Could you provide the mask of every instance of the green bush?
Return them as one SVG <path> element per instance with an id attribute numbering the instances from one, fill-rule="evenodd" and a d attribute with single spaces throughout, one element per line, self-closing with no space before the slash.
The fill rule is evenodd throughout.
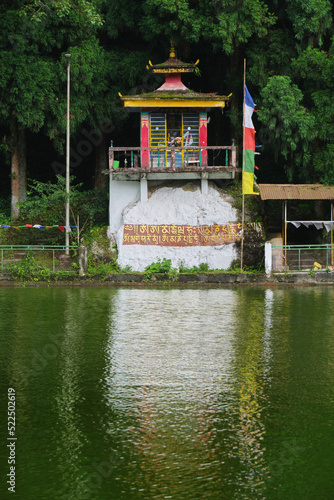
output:
<path id="1" fill-rule="evenodd" d="M 190 273 L 207 272 L 209 271 L 209 267 L 208 264 L 204 263 L 202 263 L 197 267 L 198 266 L 194 266 L 191 268 L 186 268 L 182 262 L 179 267 L 179 272 L 182 273 Z"/>
<path id="2" fill-rule="evenodd" d="M 11 203 L 10 198 L 0 198 L 0 225 L 7 224 L 9 224 L 10 220 Z"/>
<path id="3" fill-rule="evenodd" d="M 153 263 L 149 265 L 145 268 L 145 272 L 148 273 L 171 273 L 172 271 L 172 267 L 171 260 L 169 259 L 163 258 L 162 260 L 160 259 L 155 263 Z"/>
<path id="4" fill-rule="evenodd" d="M 95 275 L 108 276 L 106 275 L 120 272 L 120 268 L 115 258 L 114 260 L 113 258 L 112 262 L 105 263 L 101 263 L 94 266 L 93 264 L 93 266 L 89 264 L 88 267 L 88 274 Z"/>
<path id="5" fill-rule="evenodd" d="M 48 267 L 37 263 L 34 256 L 32 252 L 28 250 L 25 256 L 21 261 L 13 263 L 8 266 L 8 270 L 13 278 L 20 281 L 32 281 L 37 278 L 42 281 L 50 279 L 51 271 Z"/>
<path id="6" fill-rule="evenodd" d="M 65 225 L 65 207 L 66 199 L 65 178 L 57 174 L 57 183 L 46 182 L 46 183 L 35 180 L 30 181 L 27 193 L 27 201 L 20 203 L 20 217 L 15 223 L 16 225 L 33 224 L 39 224 L 47 226 L 60 225 Z M 70 225 L 77 226 L 77 218 L 79 215 L 80 233 L 94 224 L 100 222 L 107 222 L 107 214 L 108 206 L 107 193 L 96 189 L 86 191 L 82 189 L 82 183 L 75 183 L 75 177 L 71 175 L 70 182 Z M 41 242 L 52 244 L 64 244 L 64 234 L 56 228 L 47 231 L 37 230 L 22 230 L 18 231 L 8 230 L 7 239 L 14 244 L 27 244 Z M 76 230 L 70 234 L 70 238 L 74 244 L 77 238 Z"/>

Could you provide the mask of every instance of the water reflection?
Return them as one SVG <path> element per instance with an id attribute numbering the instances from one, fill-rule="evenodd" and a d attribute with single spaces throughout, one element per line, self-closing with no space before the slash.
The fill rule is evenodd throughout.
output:
<path id="1" fill-rule="evenodd" d="M 238 315 L 238 331 L 242 333 L 243 343 L 239 343 L 236 355 L 236 386 L 239 398 L 239 421 L 237 425 L 237 436 L 238 442 L 230 454 L 230 458 L 238 458 L 241 466 L 237 481 L 238 486 L 237 490 L 239 498 L 259 497 L 264 498 L 265 482 L 269 476 L 264 456 L 265 448 L 263 444 L 264 436 L 266 432 L 263 413 L 266 409 L 268 402 L 264 382 L 270 347 L 269 332 L 272 303 L 270 295 L 257 294 L 251 297 L 242 291 L 239 295 L 239 304 L 240 310 L 247 310 L 247 315 Z"/>
<path id="2" fill-rule="evenodd" d="M 213 290 L 175 290 L 161 291 L 145 290 L 131 293 L 127 290 L 119 292 L 115 306 L 118 315 L 112 319 L 106 360 L 108 364 L 105 378 L 107 403 L 115 411 L 126 416 L 122 430 L 127 440 L 126 447 L 131 456 L 127 479 L 130 494 L 142 494 L 144 498 L 180 498 L 181 491 L 185 498 L 207 498 L 220 492 L 224 478 L 224 465 L 227 451 L 223 445 L 230 406 L 235 404 L 233 362 L 235 355 L 235 319 L 238 303 L 235 291 L 223 290 L 218 294 Z M 114 432 L 112 425 L 108 432 Z"/>
<path id="3" fill-rule="evenodd" d="M 10 385 L 16 388 L 18 405 L 17 414 L 19 442 L 19 499 L 84 500 L 200 499 L 301 500 L 332 496 L 333 486 L 332 474 L 334 429 L 333 412 L 334 391 L 333 292 L 332 288 L 268 288 L 239 287 L 213 290 L 73 289 L 26 289 L 0 290 L 1 315 L 0 320 L 0 388 L 4 395 Z M 1 471 L 7 473 L 7 458 L 2 447 L 0 465 Z"/>
<path id="4" fill-rule="evenodd" d="M 62 354 L 59 369 L 59 381 L 57 393 L 55 400 L 55 410 L 59 416 L 57 433 L 59 441 L 56 450 L 59 466 L 59 470 L 67 487 L 63 491 L 70 497 L 81 497 L 85 490 L 84 477 L 80 464 L 79 458 L 85 442 L 78 406 L 83 397 L 81 389 L 82 353 L 82 332 L 79 319 L 84 320 L 86 304 L 85 292 L 83 288 L 80 293 L 75 295 L 68 289 L 66 296 L 64 314 L 65 321 L 61 347 Z"/>

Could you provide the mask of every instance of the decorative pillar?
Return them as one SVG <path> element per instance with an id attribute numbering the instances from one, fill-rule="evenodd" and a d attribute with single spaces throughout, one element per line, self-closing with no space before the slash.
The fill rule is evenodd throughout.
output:
<path id="1" fill-rule="evenodd" d="M 199 141 L 200 147 L 206 147 L 207 145 L 207 112 L 200 112 L 199 117 Z M 201 166 L 207 166 L 207 151 L 206 149 L 200 152 L 201 156 Z"/>
<path id="2" fill-rule="evenodd" d="M 141 147 L 148 147 L 149 145 L 149 113 L 147 112 L 141 112 Z M 150 155 L 149 150 L 143 150 L 145 151 L 141 151 L 141 167 L 149 167 L 150 165 Z"/>

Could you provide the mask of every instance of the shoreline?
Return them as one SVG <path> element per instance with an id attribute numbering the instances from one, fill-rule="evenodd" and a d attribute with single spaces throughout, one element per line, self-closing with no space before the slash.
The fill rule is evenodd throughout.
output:
<path id="1" fill-rule="evenodd" d="M 133 286 L 173 286 L 177 287 L 196 286 L 202 286 L 251 285 L 273 286 L 282 285 L 334 285 L 334 272 L 318 271 L 311 273 L 304 272 L 288 273 L 276 273 L 269 276 L 261 273 L 257 274 L 253 273 L 212 273 L 208 272 L 196 273 L 181 273 L 174 275 L 170 275 L 166 273 L 117 273 L 104 276 L 97 275 L 87 276 L 63 276 L 53 275 L 48 280 L 38 279 L 38 276 L 32 280 L 23 281 L 15 280 L 7 274 L 0 274 L 0 287 L 9 287 L 72 286 L 106 286 L 110 287 Z"/>

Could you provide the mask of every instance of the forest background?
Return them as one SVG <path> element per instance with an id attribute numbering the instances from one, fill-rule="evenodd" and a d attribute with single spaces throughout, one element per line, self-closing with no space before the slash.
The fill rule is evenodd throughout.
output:
<path id="1" fill-rule="evenodd" d="M 162 83 L 162 78 L 149 73 L 145 68 L 149 60 L 156 64 L 168 59 L 171 40 L 175 43 L 178 58 L 186 62 L 195 62 L 198 58 L 201 76 L 187 75 L 183 82 L 193 90 L 227 95 L 233 93 L 227 111 L 212 111 L 208 132 L 210 145 L 230 145 L 233 138 L 240 147 L 242 137 L 243 61 L 247 60 L 247 86 L 259 111 L 254 118 L 257 144 L 262 146 L 258 161 L 257 182 L 281 182 L 334 184 L 334 45 L 333 2 L 326 0 L 38 0 L 1 0 L 0 12 L 0 223 L 9 220 L 11 209 L 11 181 L 20 182 L 21 217 L 42 215 L 24 209 L 26 196 L 38 195 L 45 198 L 59 195 L 65 170 L 66 112 L 66 53 L 71 53 L 71 170 L 74 207 L 84 206 L 83 188 L 89 201 L 92 221 L 106 215 L 107 177 L 100 172 L 108 167 L 108 147 L 112 139 L 115 146 L 139 146 L 139 114 L 127 114 L 120 106 L 119 92 L 125 95 L 151 91 Z M 12 208 L 12 216 L 19 217 L 20 205 Z"/>

